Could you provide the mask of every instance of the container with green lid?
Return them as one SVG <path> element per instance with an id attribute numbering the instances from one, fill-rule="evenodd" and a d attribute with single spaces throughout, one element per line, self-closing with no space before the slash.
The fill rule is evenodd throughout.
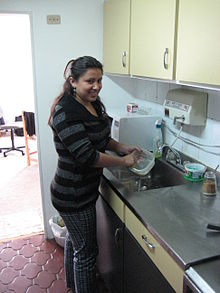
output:
<path id="1" fill-rule="evenodd" d="M 199 182 L 203 180 L 205 171 L 206 171 L 206 166 L 203 165 L 199 163 L 188 163 L 184 165 L 185 171 L 184 179 L 195 182 Z"/>

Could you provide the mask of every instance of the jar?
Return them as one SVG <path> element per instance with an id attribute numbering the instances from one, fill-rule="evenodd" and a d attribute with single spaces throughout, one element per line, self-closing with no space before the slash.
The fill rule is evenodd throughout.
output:
<path id="1" fill-rule="evenodd" d="M 204 176 L 203 184 L 202 189 L 203 194 L 206 195 L 210 196 L 215 195 L 216 195 L 217 186 L 216 181 L 216 174 L 212 171 L 207 171 Z"/>

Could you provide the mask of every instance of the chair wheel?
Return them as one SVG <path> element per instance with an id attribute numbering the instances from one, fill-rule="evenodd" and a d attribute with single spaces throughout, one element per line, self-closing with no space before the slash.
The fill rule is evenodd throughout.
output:
<path id="1" fill-rule="evenodd" d="M 7 156 L 4 152 L 4 157 L 8 157 Z"/>

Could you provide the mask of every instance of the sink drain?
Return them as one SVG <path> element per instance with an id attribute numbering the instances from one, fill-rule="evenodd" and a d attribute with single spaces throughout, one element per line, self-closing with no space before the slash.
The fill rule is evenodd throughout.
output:
<path id="1" fill-rule="evenodd" d="M 149 188 L 145 185 L 144 185 L 138 189 L 140 190 L 138 191 L 144 191 L 148 189 Z"/>

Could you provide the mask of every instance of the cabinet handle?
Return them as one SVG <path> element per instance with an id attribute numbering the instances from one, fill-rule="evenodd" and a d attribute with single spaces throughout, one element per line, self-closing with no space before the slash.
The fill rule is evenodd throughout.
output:
<path id="1" fill-rule="evenodd" d="M 123 51 L 122 54 L 122 65 L 125 69 L 126 67 L 126 51 Z"/>
<path id="2" fill-rule="evenodd" d="M 168 63 L 166 63 L 166 57 L 167 57 L 169 52 L 168 48 L 165 48 L 163 57 L 163 61 L 164 69 L 166 69 L 167 71 L 168 67 Z"/>
<path id="3" fill-rule="evenodd" d="M 119 245 L 120 235 L 121 229 L 119 228 L 118 227 L 115 231 L 115 241 L 117 247 Z"/>
<path id="4" fill-rule="evenodd" d="M 153 251 L 155 249 L 155 245 L 152 243 L 151 243 L 147 240 L 147 236 L 146 235 L 142 235 L 142 238 L 144 242 L 147 246 L 149 249 Z"/>

